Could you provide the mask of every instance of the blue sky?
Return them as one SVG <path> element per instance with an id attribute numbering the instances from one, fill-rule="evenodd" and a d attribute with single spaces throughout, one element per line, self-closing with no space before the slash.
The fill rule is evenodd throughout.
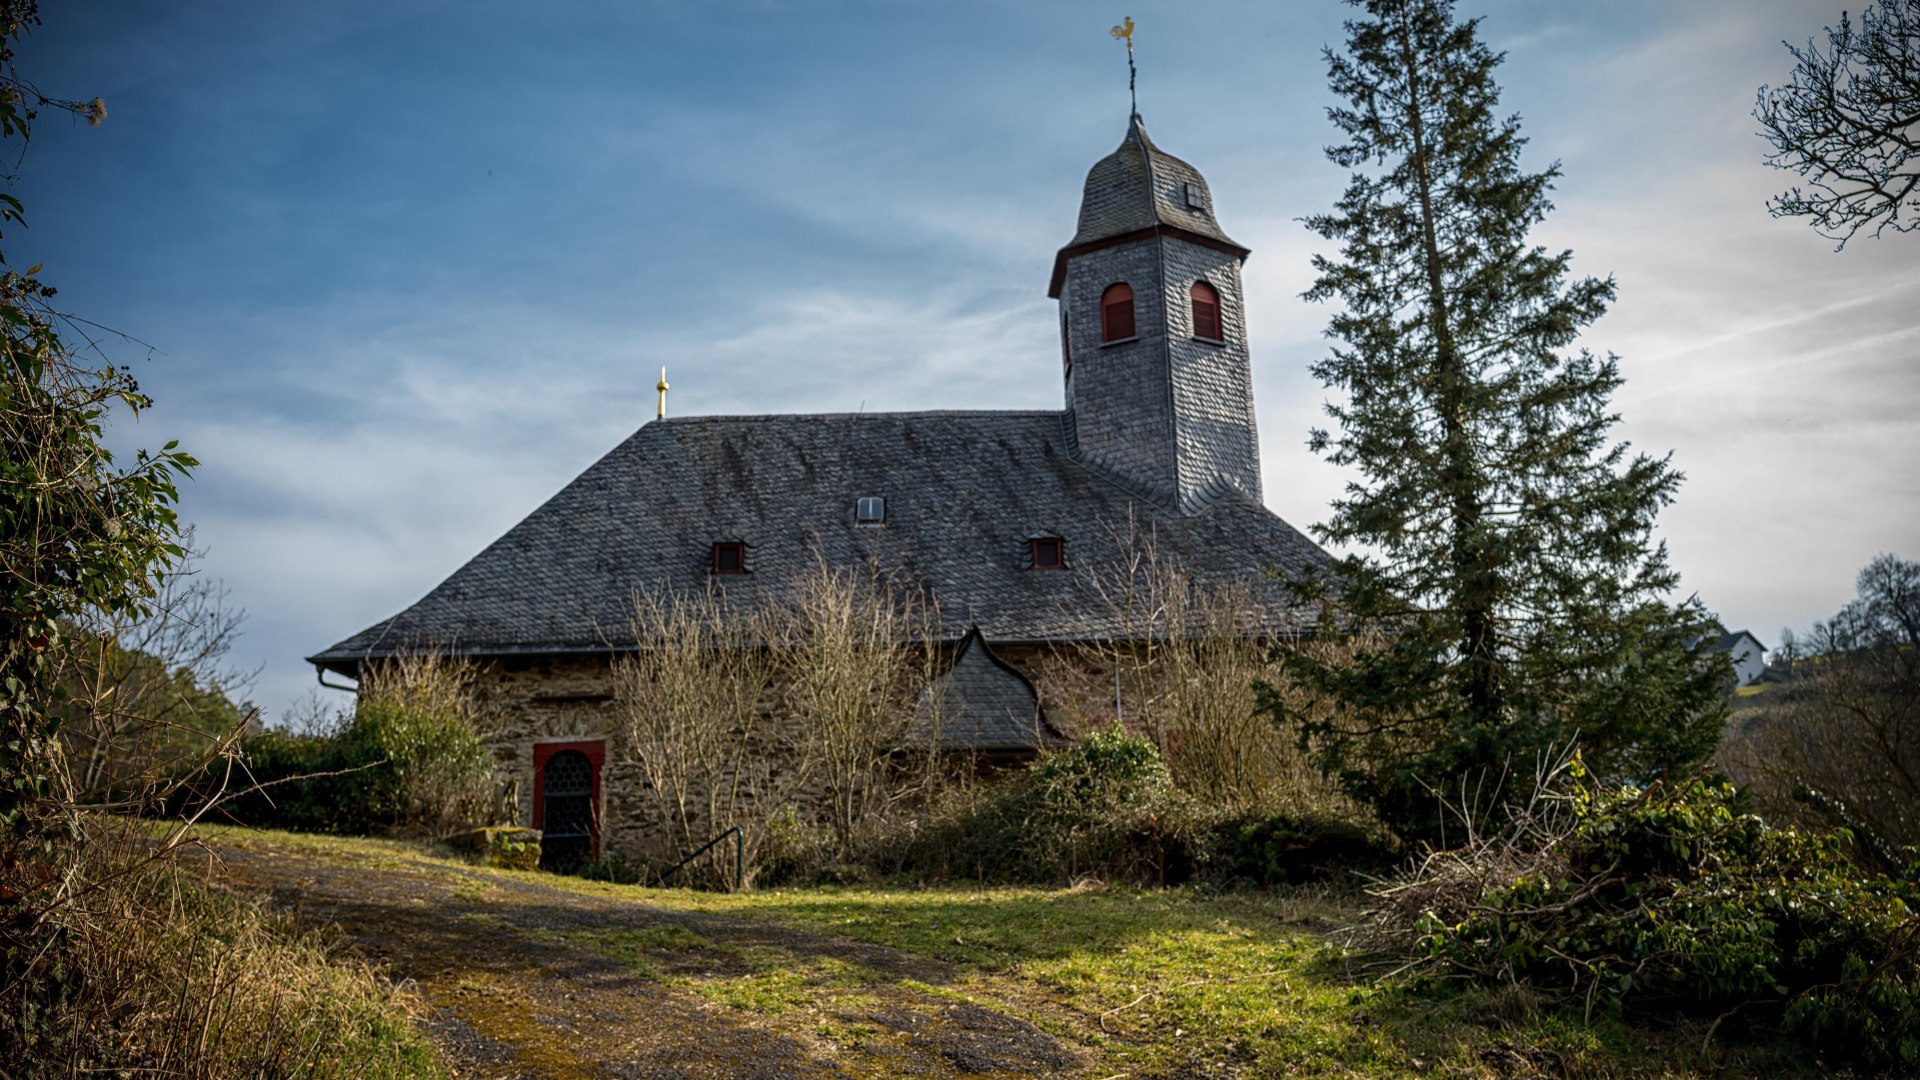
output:
<path id="1" fill-rule="evenodd" d="M 1157 141 L 1207 174 L 1225 228 L 1255 252 L 1245 272 L 1268 505 L 1301 527 L 1322 519 L 1344 476 L 1304 449 L 1326 393 L 1307 375 L 1329 313 L 1299 299 L 1320 243 L 1296 219 L 1327 208 L 1346 180 L 1319 152 L 1331 139 L 1320 47 L 1339 43 L 1343 4 L 1317 3 L 430 3 L 200 3 L 51 5 L 20 61 L 48 93 L 106 100 L 111 116 L 97 131 L 50 115 L 35 133 L 20 187 L 32 228 L 7 237 L 14 263 L 44 262 L 68 309 L 154 345 L 113 344 L 159 405 L 113 438 L 126 447 L 178 439 L 205 462 L 184 498 L 211 573 L 251 615 L 235 659 L 263 669 L 253 697 L 276 715 L 314 684 L 301 658 L 411 603 L 653 414 L 652 384 L 666 364 L 676 414 L 1059 406 L 1057 330 L 1044 287 L 1053 252 L 1072 235 L 1084 171 L 1120 141 L 1127 113 L 1124 56 L 1106 28 L 1129 14 L 1139 23 L 1140 108 Z M 1749 114 L 1757 85 L 1787 76 L 1783 38 L 1804 40 L 1838 17 L 1837 0 L 1698 0 L 1594 4 L 1462 3 L 1506 61 L 1504 106 L 1523 115 L 1530 164 L 1566 170 L 1539 242 L 1575 250 L 1575 272 L 1617 276 L 1621 298 L 1582 343 L 1622 356 L 1621 433 L 1645 450 L 1670 451 L 1689 479 L 1660 524 L 1687 591 L 1769 643 L 1848 600 L 1855 571 L 1880 550 L 1920 556 L 1920 236 L 1857 241 L 1841 254 L 1799 222 L 1770 220 L 1761 205 L 1787 178 L 1764 168 Z"/>

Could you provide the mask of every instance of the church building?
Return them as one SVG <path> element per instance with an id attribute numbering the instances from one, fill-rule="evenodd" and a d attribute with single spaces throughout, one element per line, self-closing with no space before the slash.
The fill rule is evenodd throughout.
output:
<path id="1" fill-rule="evenodd" d="M 715 582 L 777 594 L 811 566 L 877 564 L 904 575 L 937 601 L 955 715 L 944 736 L 962 749 L 1018 755 L 1057 741 L 1032 684 L 1038 658 L 1053 647 L 1124 640 L 1122 621 L 1091 598 L 1083 575 L 1125 559 L 1129 537 L 1151 536 L 1154 550 L 1204 586 L 1232 582 L 1280 600 L 1271 571 L 1307 573 L 1329 562 L 1319 546 L 1263 506 L 1241 267 L 1249 252 L 1224 232 L 1205 179 L 1192 166 L 1158 149 L 1135 113 L 1118 148 L 1094 165 L 1086 179 L 1077 229 L 1053 263 L 1048 294 L 1059 301 L 1063 409 L 664 417 L 644 425 L 412 606 L 308 658 L 322 671 L 357 677 L 363 665 L 428 646 L 477 662 L 505 721 L 489 738 L 503 777 L 518 781 L 523 822 L 541 827 L 549 799 L 588 800 L 597 850 L 603 821 L 616 850 L 638 779 L 612 755 L 611 659 L 636 647 L 631 625 L 635 594 L 658 589 L 703 590 Z M 1297 631 L 1293 615 L 1279 615 L 1270 633 Z"/>

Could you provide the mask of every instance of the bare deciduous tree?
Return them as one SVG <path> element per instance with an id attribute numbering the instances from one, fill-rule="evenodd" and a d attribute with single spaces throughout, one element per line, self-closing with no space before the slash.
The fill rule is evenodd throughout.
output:
<path id="1" fill-rule="evenodd" d="M 199 554 L 190 552 L 160 573 L 151 613 L 137 620 L 122 614 L 97 614 L 94 624 L 84 628 L 65 657 L 62 683 L 72 696 L 72 719 L 63 729 L 72 786 L 82 798 L 95 798 L 144 776 L 152 782 L 200 761 L 204 755 L 258 717 L 256 711 L 241 703 L 258 672 L 231 667 L 225 660 L 247 613 L 230 605 L 227 586 L 198 572 Z M 183 546 L 191 548 L 190 530 Z"/>
<path id="2" fill-rule="evenodd" d="M 1084 579 L 1088 594 L 1119 630 L 1114 640 L 1050 666 L 1047 674 L 1056 694 L 1091 666 L 1113 671 L 1111 713 L 1155 742 L 1180 788 L 1213 804 L 1241 808 L 1324 810 L 1347 802 L 1305 761 L 1293 741 L 1256 711 L 1255 684 L 1286 685 L 1286 676 L 1270 658 L 1276 614 L 1249 581 L 1206 585 L 1158 550 L 1153 536 L 1131 520 L 1114 535 L 1121 555 L 1112 565 L 1090 568 Z"/>
<path id="3" fill-rule="evenodd" d="M 720 831 L 739 825 L 749 853 L 763 841 L 765 817 L 784 801 L 782 796 L 806 780 L 807 762 L 796 752 L 792 727 L 766 711 L 774 672 L 774 655 L 768 644 L 776 626 L 767 610 L 732 603 L 721 591 L 699 593 L 652 592 L 636 597 L 634 629 L 639 651 L 613 666 L 616 710 L 624 752 L 639 769 L 671 847 L 659 853 L 677 860 Z"/>
<path id="4" fill-rule="evenodd" d="M 873 566 L 838 570 L 821 561 L 801 579 L 785 609 L 781 641 L 785 706 L 796 724 L 809 769 L 821 789 L 826 821 L 843 853 L 851 848 L 858 828 L 892 793 L 888 781 L 894 769 L 893 754 L 906 741 L 916 698 L 929 681 L 933 629 L 939 625 L 931 602 L 918 590 L 904 587 Z"/>
<path id="5" fill-rule="evenodd" d="M 1754 113 L 1771 148 L 1767 163 L 1806 178 L 1767 204 L 1774 217 L 1802 216 L 1840 249 L 1864 228 L 1877 237 L 1887 228 L 1902 233 L 1920 227 L 1920 0 L 1883 0 L 1863 10 L 1857 28 L 1843 10 L 1838 28 L 1828 27 L 1826 50 L 1810 39 L 1804 48 L 1786 45 L 1797 64 L 1786 85 L 1760 87 Z"/>

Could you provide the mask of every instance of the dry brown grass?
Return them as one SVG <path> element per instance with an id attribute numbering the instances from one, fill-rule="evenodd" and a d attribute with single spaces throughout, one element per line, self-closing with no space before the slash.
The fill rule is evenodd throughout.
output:
<path id="1" fill-rule="evenodd" d="M 41 911 L 35 937 L 41 944 L 0 990 L 9 1007 L 0 1019 L 0 1058 L 32 1075 L 152 1075 L 189 1078 L 280 1077 L 395 1078 L 439 1076 L 431 1049 L 407 1020 L 415 1005 L 410 994 L 262 902 L 223 892 L 215 866 L 192 872 L 170 857 L 169 837 L 122 819 L 87 819 L 74 858 L 62 868 L 62 902 Z"/>

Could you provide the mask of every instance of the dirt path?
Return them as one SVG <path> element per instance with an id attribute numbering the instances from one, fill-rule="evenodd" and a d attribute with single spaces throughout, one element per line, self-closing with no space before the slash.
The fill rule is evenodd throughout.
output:
<path id="1" fill-rule="evenodd" d="M 418 861 L 323 856 L 304 850 L 247 846 L 217 849 L 226 880 L 297 908 L 303 922 L 333 925 L 397 977 L 414 980 L 433 1012 L 426 1026 L 460 1078 L 603 1077 L 770 1080 L 793 1078 L 1071 1076 L 1085 1071 L 1077 1053 L 1027 1022 L 942 992 L 954 973 L 941 963 L 892 949 L 753 922 L 687 913 Z M 728 1003 L 730 996 L 804 972 L 833 981 L 835 992 L 800 1001 Z"/>

